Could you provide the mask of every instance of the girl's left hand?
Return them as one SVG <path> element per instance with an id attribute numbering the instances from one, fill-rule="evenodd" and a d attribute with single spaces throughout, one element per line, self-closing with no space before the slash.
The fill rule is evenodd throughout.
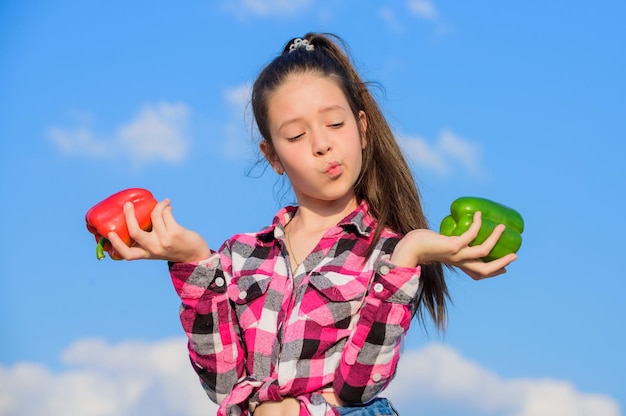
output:
<path id="1" fill-rule="evenodd" d="M 502 224 L 498 225 L 493 232 L 482 244 L 473 246 L 469 245 L 477 236 L 481 223 L 481 215 L 478 211 L 474 216 L 473 223 L 463 235 L 447 237 L 427 229 L 419 229 L 409 232 L 400 240 L 393 253 L 390 261 L 395 265 L 413 267 L 419 264 L 426 264 L 434 262 L 440 262 L 459 268 L 475 280 L 497 276 L 506 272 L 506 267 L 517 258 L 516 254 L 509 254 L 501 258 L 486 263 L 481 258 L 487 255 L 495 245 L 506 227 Z"/>

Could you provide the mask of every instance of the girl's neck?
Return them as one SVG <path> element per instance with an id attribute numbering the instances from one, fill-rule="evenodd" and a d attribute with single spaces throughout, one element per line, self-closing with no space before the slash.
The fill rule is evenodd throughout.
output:
<path id="1" fill-rule="evenodd" d="M 319 203 L 313 203 L 305 201 L 299 202 L 298 209 L 292 220 L 291 229 L 297 228 L 304 233 L 315 233 L 327 230 L 335 225 L 355 209 L 358 205 L 356 198 L 354 196 L 343 201 L 336 201 Z"/>
<path id="2" fill-rule="evenodd" d="M 300 204 L 294 216 L 285 228 L 287 244 L 290 256 L 291 271 L 295 274 L 300 265 L 314 249 L 318 245 L 321 238 L 333 227 L 357 207 L 356 198 L 352 198 L 343 203 L 339 204 L 335 201 L 328 203 L 318 204 L 320 203 L 312 204 L 303 203 L 302 199 L 299 200 Z"/>

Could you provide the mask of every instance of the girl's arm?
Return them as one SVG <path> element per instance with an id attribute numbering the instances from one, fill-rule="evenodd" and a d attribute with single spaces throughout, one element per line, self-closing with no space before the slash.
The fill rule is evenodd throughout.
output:
<path id="1" fill-rule="evenodd" d="M 394 376 L 400 353 L 401 345 L 415 312 L 414 300 L 419 294 L 421 287 L 419 278 L 420 274 L 420 267 L 399 267 L 389 262 L 388 253 L 378 263 L 375 269 L 372 285 L 364 300 L 355 329 L 346 344 L 338 367 L 335 374 L 333 389 L 340 399 L 347 403 L 364 403 L 369 401 L 385 388 Z M 395 243 L 396 241 L 386 240 L 390 243 Z"/>
<path id="2" fill-rule="evenodd" d="M 227 295 L 226 288 L 231 279 L 230 256 L 227 244 L 219 253 L 211 251 L 204 239 L 196 233 L 181 226 L 175 221 L 169 199 L 158 203 L 151 215 L 152 230 L 147 232 L 141 229 L 136 220 L 132 203 L 125 204 L 124 210 L 130 236 L 136 243 L 129 248 L 114 232 L 107 236 L 114 248 L 126 260 L 149 259 L 163 259 L 169 261 L 169 267 L 174 287 L 182 302 L 180 312 L 181 323 L 188 338 L 189 355 L 194 368 L 200 377 L 202 385 L 210 398 L 217 403 L 221 402 L 231 390 L 244 372 L 244 356 L 240 340 L 236 317 Z"/>
<path id="3" fill-rule="evenodd" d="M 355 330 L 347 343 L 337 370 L 333 387 L 340 399 L 348 403 L 363 403 L 372 399 L 387 386 L 393 377 L 400 355 L 401 346 L 415 312 L 416 305 L 414 299 L 419 296 L 420 286 L 419 279 L 421 270 L 419 265 L 437 261 L 453 265 L 460 268 L 474 279 L 479 279 L 495 276 L 505 272 L 505 267 L 516 258 L 514 254 L 486 263 L 479 259 L 489 253 L 503 231 L 503 226 L 497 227 L 493 234 L 481 245 L 470 247 L 469 243 L 473 241 L 480 228 L 480 213 L 476 213 L 473 224 L 466 233 L 458 237 L 446 237 L 429 230 L 414 230 L 402 238 L 394 248 L 388 249 L 383 246 L 382 253 L 394 252 L 390 255 L 383 256 L 375 270 L 372 286 L 365 298 Z"/>
<path id="4" fill-rule="evenodd" d="M 180 319 L 184 330 L 188 338 L 188 348 L 192 366 L 199 376 L 203 387 L 213 401 L 220 404 L 244 373 L 244 354 L 239 334 L 235 312 L 230 303 L 226 290 L 230 277 L 230 272 L 222 269 L 221 255 L 215 252 L 208 260 L 197 263 L 169 263 L 171 277 L 176 291 L 181 299 Z"/>

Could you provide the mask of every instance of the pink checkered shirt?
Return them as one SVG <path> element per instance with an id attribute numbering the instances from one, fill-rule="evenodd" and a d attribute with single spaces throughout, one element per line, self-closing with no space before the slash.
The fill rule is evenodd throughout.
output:
<path id="1" fill-rule="evenodd" d="M 369 259 L 365 255 L 377 223 L 368 213 L 367 204 L 362 203 L 357 209 L 324 234 L 318 245 L 292 275 L 284 237 L 284 228 L 296 211 L 297 207 L 287 207 L 278 212 L 272 225 L 257 233 L 235 235 L 207 260 L 199 263 L 170 263 L 170 271 L 174 286 L 182 301 L 180 319 L 187 335 L 191 362 L 210 398 L 220 405 L 218 416 L 250 415 L 258 403 L 290 397 L 296 397 L 301 404 L 300 416 L 335 416 L 340 413 L 323 399 L 322 392 L 334 390 L 347 403 L 364 403 L 376 397 L 394 377 L 402 342 L 416 309 L 421 291 L 420 268 L 397 267 L 389 262 L 389 256 L 402 235 L 385 230 Z"/>

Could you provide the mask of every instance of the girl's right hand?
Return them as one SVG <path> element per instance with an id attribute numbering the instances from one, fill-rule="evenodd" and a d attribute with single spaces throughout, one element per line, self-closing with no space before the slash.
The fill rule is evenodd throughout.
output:
<path id="1" fill-rule="evenodd" d="M 150 259 L 159 259 L 174 262 L 195 262 L 207 259 L 211 253 L 207 243 L 198 233 L 187 229 L 178 224 L 172 215 L 172 207 L 169 199 L 165 199 L 157 204 L 151 213 L 152 231 L 145 231 L 140 228 L 136 218 L 133 204 L 129 202 L 124 205 L 124 212 L 130 237 L 134 240 L 134 244 L 130 247 L 125 244 L 114 231 L 107 236 L 114 249 L 125 260 Z"/>

